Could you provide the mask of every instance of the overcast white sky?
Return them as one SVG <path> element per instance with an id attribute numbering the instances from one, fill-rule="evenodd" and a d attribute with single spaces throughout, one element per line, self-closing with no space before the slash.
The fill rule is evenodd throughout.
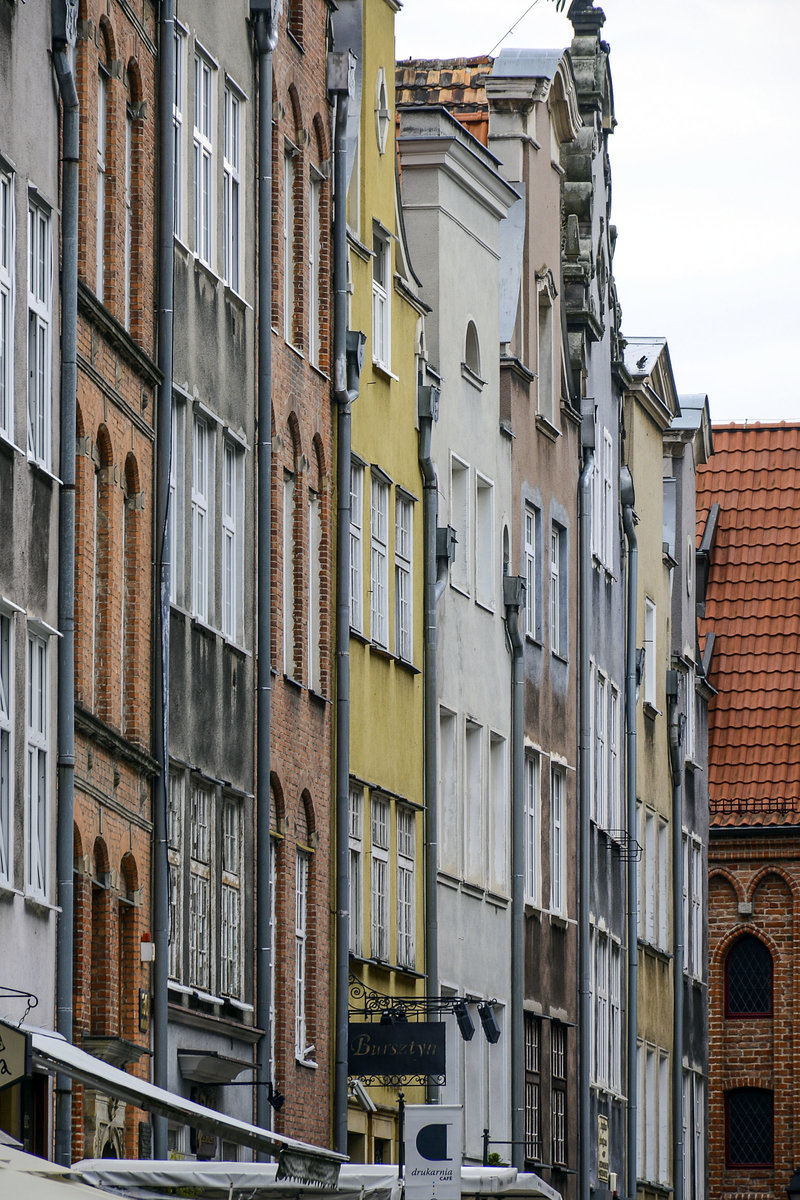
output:
<path id="1" fill-rule="evenodd" d="M 610 45 L 617 129 L 611 141 L 613 192 L 612 218 L 619 230 L 614 268 L 627 336 L 666 336 L 679 393 L 707 392 L 713 421 L 800 419 L 800 145 L 795 87 L 800 39 L 800 0 L 594 0 L 607 14 L 603 35 Z M 488 53 L 529 6 L 530 0 L 406 0 L 396 23 L 397 57 L 444 57 Z M 538 0 L 503 45 L 511 48 L 568 46 L 573 28 L 553 0 Z"/>

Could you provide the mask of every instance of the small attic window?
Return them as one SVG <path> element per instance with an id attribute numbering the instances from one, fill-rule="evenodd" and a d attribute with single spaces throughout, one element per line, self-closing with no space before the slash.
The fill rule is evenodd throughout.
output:
<path id="1" fill-rule="evenodd" d="M 376 83 L 375 116 L 376 122 L 376 135 L 380 154 L 384 154 L 386 147 L 388 133 L 391 117 L 384 67 L 381 67 L 378 72 Z"/>
<path id="2" fill-rule="evenodd" d="M 481 370 L 480 351 L 478 334 L 476 326 L 474 322 L 470 321 L 467 326 L 465 344 L 465 353 L 464 364 L 472 374 L 481 379 Z"/>

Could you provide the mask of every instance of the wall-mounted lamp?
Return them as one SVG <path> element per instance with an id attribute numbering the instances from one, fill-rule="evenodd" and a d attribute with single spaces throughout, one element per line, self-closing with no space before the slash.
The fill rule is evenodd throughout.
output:
<path id="1" fill-rule="evenodd" d="M 274 1111 L 278 1112 L 283 1106 L 285 1102 L 285 1097 L 271 1082 L 267 1084 L 268 1090 L 267 1099 Z"/>
<path id="2" fill-rule="evenodd" d="M 459 1000 L 453 1006 L 453 1011 L 456 1018 L 462 1039 L 469 1042 L 475 1034 L 475 1027 L 466 1004 L 463 1000 Z"/>
<path id="3" fill-rule="evenodd" d="M 483 1003 L 478 1006 L 478 1011 L 485 1036 L 487 1040 L 490 1044 L 495 1044 L 499 1039 L 501 1035 L 501 1031 L 494 1014 L 494 1008 L 488 1003 Z"/>

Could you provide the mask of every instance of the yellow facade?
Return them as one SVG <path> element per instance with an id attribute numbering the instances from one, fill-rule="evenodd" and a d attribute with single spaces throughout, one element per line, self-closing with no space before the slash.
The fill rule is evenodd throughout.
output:
<path id="1" fill-rule="evenodd" d="M 394 20 L 398 5 L 389 0 L 365 0 L 363 11 L 362 101 L 359 144 L 348 195 L 348 247 L 351 288 L 349 327 L 367 335 L 365 364 L 352 414 L 351 551 L 353 555 L 350 654 L 351 889 L 359 889 L 351 908 L 351 973 L 370 988 L 389 996 L 410 997 L 424 994 L 423 648 L 423 549 L 422 492 L 416 423 L 417 351 L 422 309 L 414 296 L 414 280 L 408 270 L 397 217 L 394 94 Z M 373 1114 L 351 1100 L 348 1122 L 350 1156 L 359 1161 L 397 1161 L 397 1089 L 371 1086 L 368 1093 L 379 1109 Z M 422 1088 L 403 1088 L 408 1103 L 424 1100 Z"/>

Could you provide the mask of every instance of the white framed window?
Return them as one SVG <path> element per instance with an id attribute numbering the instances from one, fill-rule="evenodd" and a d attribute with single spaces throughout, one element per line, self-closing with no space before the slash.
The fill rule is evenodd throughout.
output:
<path id="1" fill-rule="evenodd" d="M 185 405 L 173 398 L 171 418 L 171 441 L 169 491 L 169 524 L 171 569 L 170 574 L 170 601 L 177 604 L 183 597 L 185 552 L 184 517 L 185 441 Z"/>
<path id="2" fill-rule="evenodd" d="M 554 298 L 546 280 L 540 280 L 538 284 L 538 378 L 537 383 L 538 411 L 551 425 L 555 425 L 556 415 L 555 393 L 556 389 L 554 325 Z"/>
<path id="3" fill-rule="evenodd" d="M 0 610 L 0 881 L 7 883 L 12 879 L 13 827 L 14 800 L 12 775 L 14 758 L 13 737 L 13 718 L 14 706 L 13 683 L 13 618 L 7 613 Z"/>
<path id="4" fill-rule="evenodd" d="M 185 177 L 184 162 L 184 120 L 186 76 L 186 36 L 179 27 L 174 26 L 174 42 L 175 64 L 173 106 L 174 195 L 173 200 L 173 212 L 174 234 L 179 239 L 183 240 L 184 198 Z"/>
<path id="5" fill-rule="evenodd" d="M 385 797 L 372 796 L 371 802 L 371 957 L 388 962 L 389 952 L 389 802 Z"/>
<path id="6" fill-rule="evenodd" d="M 29 252 L 28 263 L 28 457 L 48 470 L 51 464 L 52 383 L 52 242 L 50 214 L 30 198 L 28 209 Z"/>
<path id="7" fill-rule="evenodd" d="M 594 732 L 593 817 L 602 828 L 607 828 L 608 823 L 607 770 L 607 736 L 606 732 L 607 710 L 607 678 L 599 669 L 595 669 L 594 704 L 593 708 Z"/>
<path id="8" fill-rule="evenodd" d="M 350 579 L 350 622 L 353 629 L 363 633 L 363 495 L 364 469 L 361 463 L 353 461 L 351 465 L 350 480 L 350 552 L 349 557 Z"/>
<path id="9" fill-rule="evenodd" d="M 594 1011 L 593 1034 L 594 1045 L 593 1064 L 593 1081 L 596 1085 L 603 1086 L 607 1085 L 609 1076 L 609 938 L 605 933 L 595 928 L 592 932 L 593 946 L 593 1005 Z"/>
<path id="10" fill-rule="evenodd" d="M 415 815 L 413 810 L 399 805 L 396 810 L 397 832 L 397 960 L 399 965 L 411 968 L 415 967 L 415 901 L 414 888 L 415 866 Z"/>
<path id="11" fill-rule="evenodd" d="M 475 597 L 477 602 L 490 609 L 494 609 L 496 597 L 496 584 L 494 534 L 494 486 L 492 482 L 476 472 L 475 515 Z"/>
<path id="12" fill-rule="evenodd" d="M 322 609 L 321 604 L 322 564 L 322 534 L 321 499 L 318 493 L 310 491 L 308 499 L 308 522 L 309 546 L 308 579 L 308 686 L 313 691 L 319 693 L 322 688 L 321 634 Z"/>
<path id="13" fill-rule="evenodd" d="M 181 851 L 182 843 L 184 780 L 182 772 L 170 767 L 169 773 L 167 802 L 168 806 L 167 819 L 167 834 L 168 848 L 177 851 Z"/>
<path id="14" fill-rule="evenodd" d="M 495 732 L 491 732 L 489 750 L 489 808 L 488 815 L 489 837 L 489 859 L 490 867 L 489 886 L 495 893 L 506 894 L 508 887 L 508 820 L 507 747 L 506 739 Z"/>
<path id="15" fill-rule="evenodd" d="M 96 183 L 96 265 L 95 288 L 97 298 L 102 302 L 104 298 L 105 258 L 106 165 L 107 129 L 107 100 L 108 74 L 103 66 L 99 66 L 98 73 L 97 126 L 96 161 L 97 178 Z"/>
<path id="16" fill-rule="evenodd" d="M 685 757 L 688 762 L 694 763 L 696 755 L 696 674 L 695 669 L 692 665 L 687 671 L 684 677 L 685 710 L 686 720 L 684 734 Z"/>
<path id="17" fill-rule="evenodd" d="M 200 54 L 196 52 L 194 62 L 194 127 L 193 134 L 194 156 L 194 251 L 198 258 L 209 267 L 213 267 L 213 224 L 214 216 L 213 193 L 214 188 L 213 159 L 214 125 L 214 67 Z"/>
<path id="18" fill-rule="evenodd" d="M 453 876 L 458 876 L 461 860 L 461 822 L 463 818 L 457 785 L 458 773 L 458 724 L 456 714 L 441 707 L 439 713 L 439 806 L 438 821 L 439 849 L 438 866 Z"/>
<path id="19" fill-rule="evenodd" d="M 455 555 L 450 572 L 450 581 L 452 586 L 465 594 L 469 594 L 470 564 L 470 537 L 471 533 L 470 516 L 469 465 L 451 454 L 450 469 L 450 524 L 455 531 L 456 542 Z"/>
<path id="20" fill-rule="evenodd" d="M 295 231 L 296 209 L 295 195 L 297 155 L 294 148 L 287 147 L 284 152 L 283 240 L 284 286 L 283 290 L 284 310 L 284 338 L 287 343 L 295 345 L 296 292 L 295 281 Z"/>
<path id="21" fill-rule="evenodd" d="M 551 773 L 551 911 L 564 914 L 566 899 L 565 875 L 566 867 L 566 823 L 565 800 L 565 778 L 561 767 L 552 767 Z"/>
<path id="22" fill-rule="evenodd" d="M 621 709 L 619 689 L 609 680 L 608 687 L 608 717 L 607 738 L 608 760 L 608 815 L 609 827 L 614 830 L 623 828 L 621 793 L 621 780 L 619 747 L 620 741 Z"/>
<path id="23" fill-rule="evenodd" d="M 191 985 L 207 989 L 210 985 L 211 946 L 211 918 L 210 823 L 212 799 L 209 788 L 193 780 L 192 789 L 190 848 L 189 943 L 189 981 Z"/>
<path id="24" fill-rule="evenodd" d="M 224 106 L 223 204 L 224 280 L 234 292 L 241 293 L 241 238 L 242 216 L 241 159 L 242 153 L 241 124 L 242 101 L 239 93 L 229 83 L 225 89 Z"/>
<path id="25" fill-rule="evenodd" d="M 562 654 L 562 588 L 561 575 L 562 539 L 564 532 L 558 524 L 553 522 L 551 526 L 550 537 L 549 566 L 549 604 L 550 646 L 553 653 Z"/>
<path id="26" fill-rule="evenodd" d="M 349 790 L 349 948 L 352 955 L 360 956 L 363 952 L 363 810 L 364 806 L 363 789 L 351 782 Z"/>
<path id="27" fill-rule="evenodd" d="M 49 747 L 50 743 L 48 642 L 44 638 L 28 632 L 26 739 L 27 743 L 26 781 L 26 832 L 27 838 L 26 887 L 35 897 L 44 898 L 47 892 L 48 867 L 49 779 Z"/>
<path id="28" fill-rule="evenodd" d="M 554 1165 L 565 1166 L 567 1162 L 566 1088 L 567 1078 L 567 1027 L 555 1022 L 551 1026 L 551 1075 L 552 1079 L 551 1108 L 552 1161 Z"/>
<path id="29" fill-rule="evenodd" d="M 243 597 L 244 454 L 243 450 L 226 438 L 223 447 L 222 517 L 221 539 L 222 543 L 222 633 L 232 641 L 242 641 Z"/>
<path id="30" fill-rule="evenodd" d="M 391 245 L 389 237 L 376 227 L 373 232 L 373 285 L 372 356 L 375 363 L 388 371 L 391 365 L 391 329 L 390 306 L 391 256 Z"/>
<path id="31" fill-rule="evenodd" d="M 378 645 L 388 649 L 389 630 L 388 557 L 388 528 L 389 486 L 373 471 L 371 479 L 371 552 L 370 586 L 371 590 L 371 640 Z"/>
<path id="32" fill-rule="evenodd" d="M 669 1184 L 669 1134 L 670 1112 L 670 1090 L 669 1061 L 667 1053 L 662 1050 L 658 1050 L 658 1114 L 659 1118 L 658 1129 L 658 1170 L 657 1175 L 658 1181 L 664 1184 Z"/>
<path id="33" fill-rule="evenodd" d="M 603 434 L 603 455 L 602 500 L 603 509 L 602 522 L 602 561 L 608 570 L 612 570 L 613 562 L 614 528 L 615 524 L 614 482 L 614 449 L 610 431 L 604 427 Z"/>
<path id="34" fill-rule="evenodd" d="M 705 1126 L 705 1080 L 699 1072 L 692 1072 L 692 1118 L 692 1145 L 694 1200 L 701 1200 L 705 1195 L 705 1151 L 706 1147 Z M 685 1195 L 688 1200 L 689 1193 L 687 1189 Z"/>
<path id="35" fill-rule="evenodd" d="M 691 936 L 690 959 L 691 972 L 694 977 L 700 979 L 703 975 L 703 922 L 704 900 L 704 877 L 702 844 L 692 837 L 691 842 Z"/>
<path id="36" fill-rule="evenodd" d="M 524 859 L 525 881 L 524 893 L 526 902 L 538 907 L 541 902 L 540 819 L 540 755 L 533 753 L 527 753 L 524 762 Z"/>
<path id="37" fill-rule="evenodd" d="M 124 324 L 126 329 L 130 329 L 131 317 L 132 259 L 133 215 L 132 174 L 133 142 L 133 119 L 129 108 L 126 112 L 125 126 L 124 202 Z"/>
<path id="38" fill-rule="evenodd" d="M 539 571 L 541 528 L 541 513 L 538 508 L 526 503 L 523 514 L 523 539 L 524 575 L 526 583 L 525 602 L 525 631 L 527 636 L 537 641 L 541 641 L 541 603 Z"/>
<path id="39" fill-rule="evenodd" d="M 465 814 L 464 831 L 465 839 L 464 852 L 465 876 L 472 884 L 483 885 L 485 869 L 486 826 L 484 792 L 484 727 L 468 719 L 465 726 L 464 757 L 464 798 Z"/>
<path id="40" fill-rule="evenodd" d="M 691 951 L 689 942 L 690 924 L 689 890 L 690 886 L 690 842 L 688 833 L 683 829 L 682 834 L 682 872 L 683 876 L 682 885 L 682 907 L 683 929 L 684 963 L 684 971 L 690 974 L 690 955 Z"/>
<path id="41" fill-rule="evenodd" d="M 645 597 L 644 620 L 644 702 L 656 709 L 657 696 L 656 665 L 657 636 L 656 629 L 656 605 L 649 597 Z"/>
<path id="42" fill-rule="evenodd" d="M 222 811 L 223 829 L 220 929 L 220 989 L 222 994 L 238 997 L 241 993 L 241 925 L 242 843 L 240 803 L 232 797 L 224 797 Z"/>
<path id="43" fill-rule="evenodd" d="M 657 1094 L 657 1081 L 656 1077 L 657 1063 L 657 1056 L 655 1048 L 645 1044 L 645 1090 L 642 1095 L 650 1098 L 650 1103 L 645 1105 L 645 1175 L 648 1180 L 655 1180 L 657 1165 L 657 1135 L 658 1129 Z"/>
<path id="44" fill-rule="evenodd" d="M 284 476 L 283 489 L 283 646 L 284 672 L 290 679 L 295 677 L 295 546 L 294 525 L 295 511 L 295 476 L 287 472 Z"/>
<path id="45" fill-rule="evenodd" d="M 181 911 L 181 873 L 179 865 L 170 861 L 168 867 L 169 891 L 169 922 L 168 945 L 168 975 L 170 979 L 181 980 L 182 946 Z"/>
<path id="46" fill-rule="evenodd" d="M 375 103 L 376 138 L 379 152 L 382 156 L 385 152 L 389 127 L 391 120 L 391 115 L 384 68 L 380 66 L 376 80 Z"/>
<path id="47" fill-rule="evenodd" d="M 206 420 L 196 416 L 194 420 L 193 444 L 192 500 L 192 609 L 195 616 L 208 624 L 211 618 L 213 599 L 213 533 L 212 529 L 214 466 L 214 430 Z"/>
<path id="48" fill-rule="evenodd" d="M 618 1095 L 622 1089 L 622 1071 L 624 1034 L 622 1019 L 622 967 L 623 963 L 621 947 L 616 941 L 609 939 L 609 1088 Z"/>
<path id="49" fill-rule="evenodd" d="M 655 943 L 656 919 L 656 881 L 657 875 L 656 852 L 656 821 L 655 814 L 649 810 L 645 810 L 644 817 L 644 864 L 643 895 L 644 904 L 643 919 L 643 931 L 645 940 L 651 944 Z"/>
<path id="50" fill-rule="evenodd" d="M 309 879 L 309 856 L 307 852 L 298 850 L 296 856 L 295 893 L 295 1055 L 301 1061 L 306 1061 L 308 1051 L 306 997 L 308 889 Z"/>
<path id="51" fill-rule="evenodd" d="M 13 441 L 14 417 L 14 324 L 15 302 L 15 256 L 16 252 L 14 186 L 14 175 L 0 160 L 0 435 Z"/>
<path id="52" fill-rule="evenodd" d="M 524 1012 L 525 1093 L 525 1115 L 524 1119 L 525 1159 L 529 1162 L 540 1162 L 542 1152 L 541 1139 L 541 1019 L 532 1012 Z"/>
<path id="53" fill-rule="evenodd" d="M 314 366 L 319 366 L 321 349 L 321 319 L 322 307 L 320 301 L 320 262 L 322 229 L 321 222 L 321 205 L 323 178 L 312 166 L 310 174 L 308 249 L 309 294 L 309 360 Z"/>
<path id="54" fill-rule="evenodd" d="M 168 973 L 170 978 L 180 980 L 183 959 L 182 916 L 182 831 L 184 823 L 183 805 L 184 801 L 184 774 L 178 769 L 170 766 L 168 778 L 167 803 L 167 834 L 169 877 L 169 923 L 168 946 Z"/>
<path id="55" fill-rule="evenodd" d="M 398 657 L 410 662 L 413 655 L 413 589 L 412 566 L 413 528 L 413 508 L 412 501 L 398 492 L 396 496 L 395 519 L 395 650 Z"/>
<path id="56" fill-rule="evenodd" d="M 671 892 L 670 887 L 669 862 L 669 826 L 666 820 L 659 818 L 658 823 L 657 841 L 658 845 L 658 887 L 657 891 L 658 905 L 657 938 L 659 946 L 666 951 L 669 947 L 669 904 Z"/>

